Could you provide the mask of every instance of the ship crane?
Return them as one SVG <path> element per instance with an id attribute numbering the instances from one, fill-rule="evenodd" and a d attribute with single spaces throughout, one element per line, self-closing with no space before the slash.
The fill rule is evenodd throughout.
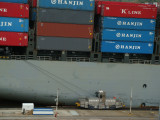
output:
<path id="1" fill-rule="evenodd" d="M 86 98 L 82 98 L 78 100 L 80 101 L 76 103 L 77 106 L 81 108 L 90 109 L 116 109 L 123 108 L 125 106 L 121 100 L 114 98 L 106 98 L 106 93 L 102 90 L 98 90 L 100 91 L 96 92 L 96 96 L 91 98 L 92 97 Z"/>

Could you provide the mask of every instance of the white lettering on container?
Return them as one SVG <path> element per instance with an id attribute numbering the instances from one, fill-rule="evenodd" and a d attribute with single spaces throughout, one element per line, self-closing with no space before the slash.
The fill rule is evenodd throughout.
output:
<path id="1" fill-rule="evenodd" d="M 141 48 L 141 46 L 137 46 L 127 45 L 120 45 L 119 44 L 115 45 L 116 50 L 117 49 L 121 49 L 134 50 L 140 50 Z"/>
<path id="2" fill-rule="evenodd" d="M 68 5 L 79 6 L 83 6 L 84 5 L 83 1 L 78 1 L 68 0 L 70 1 L 66 0 L 58 0 L 58 3 L 57 0 L 51 0 L 51 4 L 55 4 Z"/>
<path id="3" fill-rule="evenodd" d="M 128 26 L 143 26 L 143 23 L 141 22 L 131 22 L 121 21 L 117 21 L 117 25 L 121 26 L 119 25 Z"/>
<path id="4" fill-rule="evenodd" d="M 137 15 L 141 15 L 141 11 L 130 11 L 127 9 L 122 9 L 121 13 L 124 14 L 128 14 Z"/>
<path id="5" fill-rule="evenodd" d="M 5 8 L 0 8 L 0 12 L 7 12 L 7 9 Z"/>
<path id="6" fill-rule="evenodd" d="M 7 38 L 5 37 L 0 37 L 0 41 L 6 42 L 7 40 Z"/>
<path id="7" fill-rule="evenodd" d="M 3 26 L 12 26 L 12 22 L 0 22 L 0 26 L 2 27 Z"/>
<path id="8" fill-rule="evenodd" d="M 128 38 L 126 37 L 131 38 L 141 38 L 142 36 L 142 34 L 130 34 L 122 33 L 118 33 L 117 32 L 116 37 L 124 37 Z"/>

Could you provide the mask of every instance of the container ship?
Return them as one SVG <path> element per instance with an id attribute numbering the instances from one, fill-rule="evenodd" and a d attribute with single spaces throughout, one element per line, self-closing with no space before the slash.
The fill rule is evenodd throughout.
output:
<path id="1" fill-rule="evenodd" d="M 108 98 L 116 98 L 122 100 L 127 107 L 130 105 L 131 91 L 133 95 L 132 101 L 133 103 L 133 107 L 158 106 L 160 101 L 159 88 L 160 83 L 159 74 L 160 69 L 159 65 L 160 61 L 160 11 L 158 1 L 154 1 L 152 4 L 144 0 L 145 4 L 138 1 L 129 1 L 127 2 L 119 1 L 89 0 L 0 0 L 0 99 L 12 100 L 22 102 L 27 102 L 38 103 L 46 105 L 54 105 L 57 97 L 57 89 L 59 92 L 59 104 L 64 105 L 74 105 L 80 98 L 93 97 L 97 91 L 101 90 L 105 91 Z"/>

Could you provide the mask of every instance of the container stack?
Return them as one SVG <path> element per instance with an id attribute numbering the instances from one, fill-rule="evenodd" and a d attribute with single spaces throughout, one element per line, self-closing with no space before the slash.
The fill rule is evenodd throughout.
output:
<path id="1" fill-rule="evenodd" d="M 37 50 L 53 50 L 64 51 L 62 50 L 71 51 L 82 51 L 86 52 L 91 51 L 92 41 L 93 35 L 94 15 L 94 0 L 75 0 L 77 1 L 71 0 L 39 0 L 37 6 L 38 4 L 37 17 L 37 41 L 36 45 Z"/>
<path id="2" fill-rule="evenodd" d="M 157 22 L 158 34 L 159 32 L 158 36 L 160 36 L 160 1 L 157 5 L 158 9 Z"/>
<path id="3" fill-rule="evenodd" d="M 29 5 L 26 3 L 29 1 L 25 0 L 0 0 L 0 46 L 28 46 L 28 38 L 29 20 Z"/>
<path id="4" fill-rule="evenodd" d="M 157 10 L 156 6 L 152 5 L 138 4 L 135 3 L 119 2 L 99 1 L 97 3 L 96 12 L 97 14 L 101 14 L 100 21 L 101 42 L 101 52 L 121 53 L 125 53 L 146 54 L 153 54 L 154 41 L 155 33 L 155 27 L 157 14 Z"/>

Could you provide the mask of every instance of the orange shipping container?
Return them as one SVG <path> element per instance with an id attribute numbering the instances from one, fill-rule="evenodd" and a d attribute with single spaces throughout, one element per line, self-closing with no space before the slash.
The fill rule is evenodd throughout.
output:
<path id="1" fill-rule="evenodd" d="M 38 22 L 37 25 L 37 35 L 40 36 L 45 36 L 60 37 L 64 37 L 79 38 L 88 38 L 92 39 L 93 37 L 93 25 L 86 25 L 70 24 L 54 23 L 46 23 Z"/>

